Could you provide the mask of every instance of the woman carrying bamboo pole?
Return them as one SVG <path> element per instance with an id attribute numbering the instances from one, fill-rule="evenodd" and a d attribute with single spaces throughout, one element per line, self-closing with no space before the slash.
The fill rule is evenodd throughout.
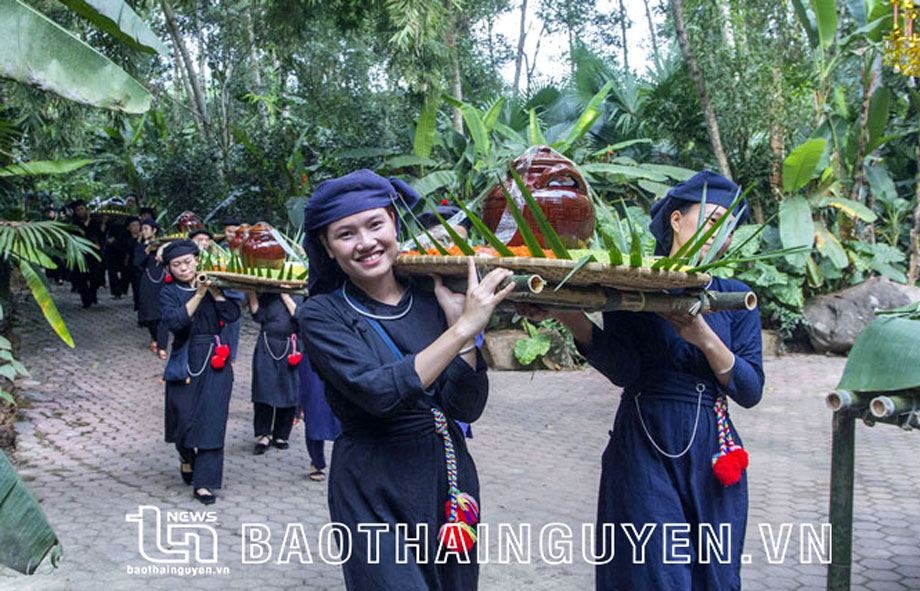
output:
<path id="1" fill-rule="evenodd" d="M 332 409 L 341 422 L 342 432 L 333 449 L 329 478 L 329 504 L 332 521 L 344 524 L 351 531 L 350 558 L 344 565 L 345 586 L 354 590 L 476 590 L 478 578 L 476 551 L 472 549 L 478 512 L 479 487 L 476 469 L 459 428 L 451 418 L 472 422 L 480 416 L 487 400 L 488 386 L 485 364 L 474 342 L 498 304 L 514 287 L 497 288 L 510 271 L 494 270 L 479 281 L 471 260 L 467 294 L 454 294 L 436 277 L 434 294 L 403 284 L 394 273 L 398 228 L 393 204 L 410 207 L 419 199 L 414 190 L 403 182 L 362 170 L 320 184 L 305 209 L 305 246 L 309 259 L 311 297 L 298 310 L 298 320 L 314 368 L 326 384 L 326 395 Z M 410 536 L 420 536 L 426 552 L 423 560 L 409 550 L 405 560 L 397 560 L 396 548 L 400 543 L 396 524 L 404 524 Z M 361 523 L 387 524 L 370 546 L 357 526 Z M 441 542 L 445 549 L 470 550 L 466 564 L 460 555 L 438 553 Z M 444 557 L 447 563 L 437 564 L 436 557 Z"/>
<path id="2" fill-rule="evenodd" d="M 230 349 L 219 341 L 221 324 L 238 319 L 240 312 L 237 305 L 228 301 L 220 291 L 209 283 L 197 281 L 198 246 L 190 240 L 178 240 L 167 245 L 161 255 L 173 278 L 172 282 L 163 288 L 160 295 L 161 320 L 175 337 L 164 373 L 166 386 L 165 441 L 175 444 L 180 457 L 182 479 L 193 486 L 194 498 L 205 504 L 215 503 L 214 491 L 222 486 L 223 449 L 233 378 L 232 364 L 228 359 Z"/>
<path id="3" fill-rule="evenodd" d="M 601 561 L 614 557 L 596 568 L 597 591 L 726 591 L 740 589 L 740 571 L 748 503 L 746 475 L 747 455 L 727 412 L 727 397 L 748 409 L 760 401 L 763 385 L 760 322 L 758 310 L 734 310 L 694 316 L 640 312 L 605 312 L 603 329 L 594 326 L 583 313 L 548 311 L 529 305 L 519 305 L 519 311 L 536 321 L 553 316 L 568 326 L 586 359 L 612 382 L 624 388 L 607 448 L 603 455 L 599 496 L 596 553 Z M 653 207 L 650 229 L 656 238 L 656 254 L 673 256 L 696 233 L 700 214 L 710 225 L 723 216 L 739 213 L 728 211 L 740 189 L 731 181 L 706 170 L 675 187 Z M 644 561 L 635 561 L 623 524 L 632 524 L 639 532 L 647 523 L 657 526 L 645 545 Z M 678 552 L 688 560 L 666 554 L 664 524 L 673 524 L 686 529 L 676 535 L 688 544 Z M 714 277 L 710 288 L 720 292 L 750 290 L 739 281 Z M 705 544 L 710 534 L 721 540 L 729 555 L 705 557 Z M 700 201 L 705 193 L 707 209 L 702 213 Z"/>

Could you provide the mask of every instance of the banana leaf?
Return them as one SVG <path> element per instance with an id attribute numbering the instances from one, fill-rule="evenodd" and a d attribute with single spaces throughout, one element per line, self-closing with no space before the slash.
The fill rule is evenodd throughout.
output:
<path id="1" fill-rule="evenodd" d="M 39 175 L 62 174 L 70 173 L 94 162 L 93 160 L 85 159 L 73 159 L 71 160 L 65 160 L 43 161 L 37 160 L 15 164 L 0 169 L 0 177 L 17 176 L 30 176 Z"/>
<path id="2" fill-rule="evenodd" d="M 163 43 L 129 5 L 121 0 L 61 0 L 61 2 L 105 32 L 122 43 L 137 50 L 149 53 L 158 53 L 165 57 L 169 57 L 169 52 Z"/>
<path id="3" fill-rule="evenodd" d="M 4 453 L 0 453 L 0 563 L 23 574 L 32 574 L 50 553 L 52 563 L 56 565 L 61 549 L 57 538 L 50 526 L 38 502 L 27 489 Z"/>
<path id="4" fill-rule="evenodd" d="M 113 62 L 37 11 L 17 0 L 0 0 L 0 76 L 38 87 L 74 101 L 94 106 L 132 113 L 142 113 L 149 110 L 152 96 L 141 84 Z"/>
<path id="5" fill-rule="evenodd" d="M 860 391 L 892 391 L 920 387 L 920 349 L 917 345 L 920 341 L 920 321 L 901 317 L 881 317 L 872 322 L 858 336 L 849 354 L 843 375 L 836 389 Z"/>
<path id="6" fill-rule="evenodd" d="M 34 298 L 38 304 L 46 320 L 58 336 L 71 348 L 76 346 L 49 293 L 48 287 L 44 281 L 44 274 L 38 274 L 29 262 L 24 260 L 19 262 L 18 268 L 26 281 Z"/>

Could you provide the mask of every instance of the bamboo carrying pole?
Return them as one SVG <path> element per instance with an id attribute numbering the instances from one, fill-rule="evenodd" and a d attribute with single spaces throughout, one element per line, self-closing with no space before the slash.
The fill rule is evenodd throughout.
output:
<path id="1" fill-rule="evenodd" d="M 308 290 L 304 287 L 274 283 L 250 281 L 236 281 L 221 277 L 215 277 L 206 273 L 202 273 L 198 275 L 198 281 L 203 282 L 210 281 L 213 286 L 223 289 L 248 290 L 263 293 L 286 293 L 292 295 L 297 295 L 308 296 Z"/>

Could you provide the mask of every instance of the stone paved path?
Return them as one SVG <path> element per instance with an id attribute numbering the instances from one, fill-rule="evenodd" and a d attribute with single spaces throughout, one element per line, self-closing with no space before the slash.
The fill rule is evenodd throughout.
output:
<path id="1" fill-rule="evenodd" d="M 174 449 L 162 441 L 163 389 L 157 381 L 163 366 L 146 349 L 146 331 L 136 327 L 129 300 L 115 301 L 100 293 L 101 307 L 81 311 L 77 296 L 58 288 L 54 295 L 78 346 L 74 351 L 60 344 L 32 309 L 22 321 L 23 360 L 34 376 L 26 385 L 18 431 L 20 472 L 39 499 L 64 547 L 64 560 L 56 571 L 45 565 L 40 574 L 26 578 L 0 568 L 1 590 L 250 589 L 344 589 L 339 568 L 323 563 L 318 556 L 318 534 L 328 519 L 325 484 L 308 481 L 302 426 L 295 427 L 290 450 L 251 455 L 250 356 L 255 337 L 254 325 L 245 322 L 227 436 L 224 488 L 214 509 L 219 562 L 229 573 L 192 576 L 133 574 L 128 570 L 149 565 L 139 553 L 138 524 L 125 521 L 141 505 L 153 505 L 164 511 L 201 511 L 179 478 Z M 490 523 L 533 523 L 533 564 L 487 564 L 482 567 L 480 588 L 486 591 L 527 589 L 572 591 L 593 588 L 593 572 L 580 557 L 581 544 L 576 541 L 573 564 L 553 565 L 540 559 L 539 531 L 549 521 L 570 524 L 578 540 L 582 523 L 593 523 L 600 458 L 618 401 L 618 391 L 592 370 L 566 373 L 492 373 L 491 401 L 470 445 L 479 468 L 485 512 Z M 821 524 L 827 517 L 831 413 L 824 407 L 823 394 L 833 387 L 843 368 L 844 359 L 815 356 L 794 356 L 766 362 L 767 386 L 763 402 L 753 410 L 733 409 L 733 417 L 751 453 L 749 529 L 746 549 L 752 561 L 742 570 L 745 590 L 823 590 L 825 566 L 799 564 L 799 523 Z M 920 435 L 885 426 L 857 427 L 857 477 L 853 588 L 876 591 L 920 589 L 919 464 L 915 461 Z M 241 564 L 241 524 L 259 522 L 269 526 L 274 555 L 266 564 Z M 302 523 L 314 564 L 275 563 L 288 523 Z M 772 524 L 776 533 L 783 522 L 796 525 L 783 563 L 768 564 L 757 524 Z M 146 520 L 145 550 L 156 558 L 152 519 Z"/>

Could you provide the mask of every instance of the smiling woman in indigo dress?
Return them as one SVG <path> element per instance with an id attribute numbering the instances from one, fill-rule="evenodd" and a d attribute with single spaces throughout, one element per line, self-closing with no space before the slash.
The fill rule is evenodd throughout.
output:
<path id="1" fill-rule="evenodd" d="M 299 396 L 300 376 L 297 365 L 301 363 L 302 347 L 296 337 L 297 325 L 294 316 L 298 304 L 304 298 L 283 293 L 279 294 L 268 293 L 257 295 L 251 291 L 247 294 L 252 317 L 261 327 L 253 354 L 252 367 L 252 399 L 254 411 L 255 455 L 261 455 L 272 445 L 279 449 L 287 449 Z"/>
<path id="2" fill-rule="evenodd" d="M 332 521 L 344 524 L 351 533 L 351 557 L 344 565 L 345 584 L 351 590 L 468 591 L 477 589 L 478 573 L 474 549 L 470 551 L 468 564 L 461 563 L 457 554 L 444 555 L 446 564 L 436 564 L 442 531 L 472 532 L 458 523 L 473 525 L 479 486 L 474 464 L 455 420 L 475 421 L 483 411 L 489 391 L 485 364 L 474 342 L 496 306 L 513 288 L 497 288 L 511 271 L 495 269 L 479 282 L 471 261 L 467 294 L 453 294 L 436 277 L 434 293 L 423 291 L 398 279 L 394 273 L 398 228 L 393 202 L 411 207 L 419 197 L 407 184 L 364 170 L 321 183 L 305 208 L 306 247 L 310 269 L 310 298 L 298 310 L 298 319 L 314 369 L 324 381 L 329 405 L 341 422 L 342 433 L 334 445 L 329 476 L 329 504 Z M 403 543 L 396 524 L 408 527 L 403 534 L 424 539 L 424 554 L 405 553 L 409 560 L 397 561 L 397 550 Z M 356 529 L 362 523 L 385 524 L 386 529 L 367 541 L 368 533 Z M 452 546 L 448 536 L 445 548 L 460 548 L 459 542 Z M 456 525 L 441 529 L 447 521 Z M 463 538 L 464 548 L 472 538 Z"/>
<path id="3" fill-rule="evenodd" d="M 161 320 L 175 336 L 164 375 L 166 385 L 165 440 L 175 445 L 180 457 L 182 479 L 193 486 L 194 497 L 206 505 L 216 501 L 214 491 L 222 486 L 223 449 L 233 378 L 232 364 L 228 361 L 229 349 L 219 342 L 221 324 L 238 319 L 240 312 L 237 305 L 226 300 L 222 293 L 209 282 L 199 283 L 196 279 L 198 246 L 190 240 L 179 240 L 168 245 L 162 252 L 162 258 L 173 278 L 172 282 L 163 288 L 160 295 Z"/>
<path id="4" fill-rule="evenodd" d="M 577 345 L 591 365 L 624 390 L 603 459 L 598 508 L 597 555 L 608 558 L 613 547 L 613 559 L 596 567 L 597 591 L 726 591 L 740 589 L 740 570 L 748 502 L 746 474 L 747 458 L 736 430 L 727 415 L 726 396 L 747 409 L 760 401 L 763 385 L 760 321 L 757 309 L 688 316 L 627 312 L 605 312 L 603 329 L 593 325 L 583 313 L 551 312 L 571 330 Z M 706 170 L 673 188 L 664 199 L 653 204 L 650 229 L 656 238 L 656 255 L 673 254 L 695 234 L 699 214 L 711 224 L 724 215 L 743 214 L 742 210 L 727 212 L 739 190 L 732 181 Z M 645 547 L 645 562 L 634 561 L 632 547 L 621 524 L 632 524 L 640 532 L 646 523 L 656 526 Z M 710 555 L 708 563 L 701 559 L 709 526 L 717 540 L 725 524 L 729 535 L 722 537 L 726 556 Z M 675 541 L 687 541 L 686 547 L 672 547 L 673 555 L 665 555 L 663 524 L 675 524 L 687 530 L 676 534 Z M 717 291 L 749 291 L 741 281 L 714 277 L 709 289 Z M 536 321 L 546 317 L 548 313 L 531 306 L 518 306 L 521 311 Z M 603 530 L 605 523 L 614 527 L 613 541 Z M 705 191 L 707 208 L 702 214 L 700 201 Z M 674 563 L 687 555 L 687 563 Z"/>

